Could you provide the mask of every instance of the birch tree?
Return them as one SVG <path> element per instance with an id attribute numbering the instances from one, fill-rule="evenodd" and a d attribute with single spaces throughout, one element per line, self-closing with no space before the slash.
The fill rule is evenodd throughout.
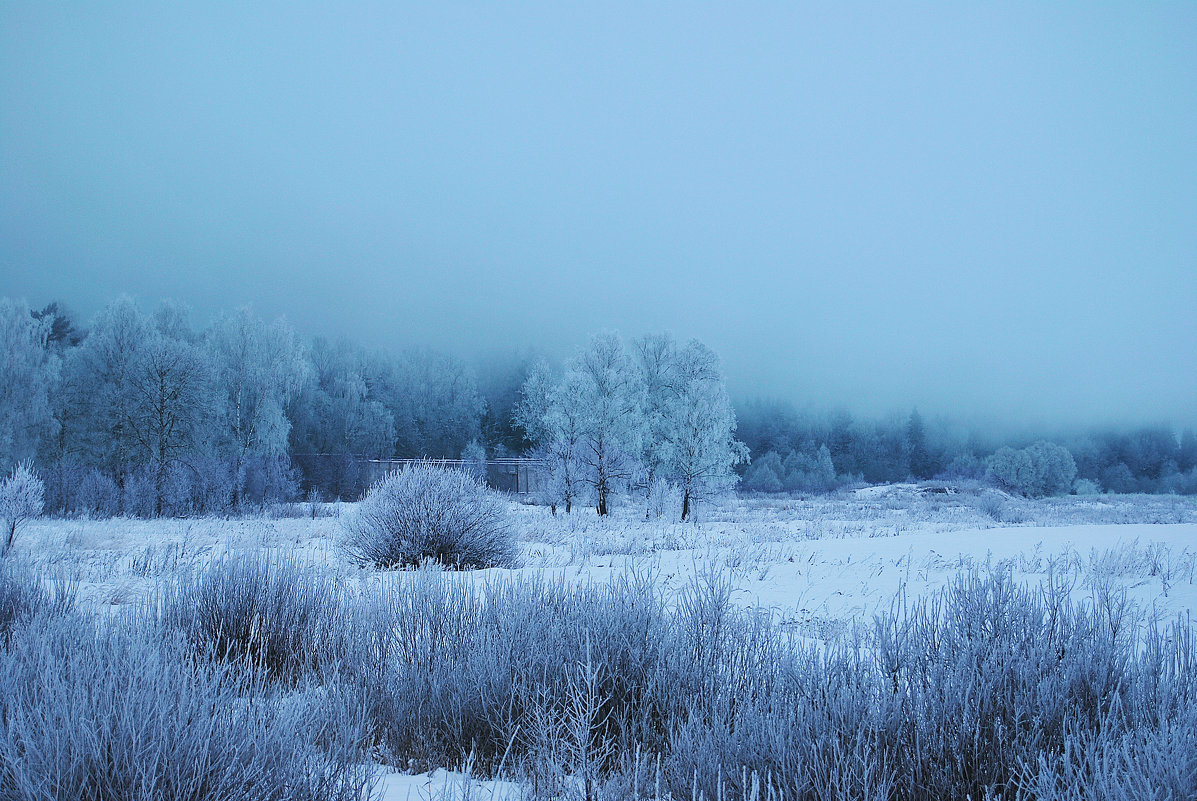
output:
<path id="1" fill-rule="evenodd" d="M 233 506 L 240 506 L 246 487 L 249 462 L 254 459 L 266 462 L 285 460 L 291 423 L 284 412 L 311 374 L 312 368 L 292 328 L 280 319 L 269 325 L 253 315 L 247 307 L 230 314 L 224 315 L 210 328 L 207 338 L 223 400 L 219 414 L 221 443 L 233 477 Z"/>
<path id="2" fill-rule="evenodd" d="M 725 389 L 717 355 L 699 341 L 693 339 L 676 353 L 676 391 L 668 415 L 673 471 L 677 475 L 682 491 L 682 521 L 689 519 L 694 501 L 703 498 L 710 492 L 730 488 L 737 479 L 732 467 L 748 459 L 748 447 L 735 439 L 736 419 Z"/>
<path id="3" fill-rule="evenodd" d="M 25 302 L 0 298 L 0 432 L 0 471 L 35 456 L 42 438 L 52 433 L 55 424 L 50 397 L 59 375 L 60 361 L 46 348 L 50 321 L 35 320 Z"/>
<path id="4" fill-rule="evenodd" d="M 579 456 L 584 433 L 584 409 L 582 395 L 582 384 L 575 374 L 558 379 L 543 361 L 532 368 L 522 390 L 521 399 L 514 411 L 515 422 L 525 430 L 527 438 L 535 446 L 531 454 L 544 461 L 547 486 L 541 491 L 555 512 L 559 502 L 569 514 L 583 489 L 582 464 Z"/>
<path id="5" fill-rule="evenodd" d="M 668 333 L 646 335 L 633 342 L 632 349 L 640 379 L 642 418 L 642 433 L 640 459 L 643 471 L 645 492 L 649 499 L 646 510 L 646 521 L 652 514 L 652 498 L 654 485 L 664 478 L 673 459 L 671 429 L 671 409 L 678 395 L 677 374 L 677 347 Z"/>
<path id="6" fill-rule="evenodd" d="M 182 332 L 173 325 L 173 318 L 160 318 L 161 327 L 152 328 L 130 373 L 129 382 L 131 401 L 127 423 L 139 448 L 140 461 L 151 468 L 153 476 L 153 512 L 156 517 L 163 515 L 168 473 L 172 467 L 180 466 L 195 472 L 195 467 L 189 458 L 196 456 L 204 445 L 214 399 L 211 380 L 211 366 L 200 348 L 182 336 Z"/>
<path id="7" fill-rule="evenodd" d="M 122 296 L 103 309 L 92 322 L 90 333 L 81 346 L 70 352 L 66 361 L 64 396 L 69 402 L 62 419 L 64 427 L 62 452 L 75 454 L 82 462 L 99 467 L 114 479 L 122 496 L 133 465 L 137 446 L 130 422 L 134 405 L 132 383 L 149 331 L 148 323 L 130 298 Z"/>
<path id="8" fill-rule="evenodd" d="M 611 494 L 620 484 L 633 476 L 637 466 L 637 457 L 642 444 L 643 424 L 639 378 L 633 364 L 618 335 L 613 333 L 603 333 L 593 337 L 588 347 L 571 360 L 566 372 L 565 384 L 576 384 L 576 399 L 582 420 L 582 442 L 579 451 L 580 462 L 586 467 L 586 480 L 594 490 L 598 515 L 608 514 Z"/>

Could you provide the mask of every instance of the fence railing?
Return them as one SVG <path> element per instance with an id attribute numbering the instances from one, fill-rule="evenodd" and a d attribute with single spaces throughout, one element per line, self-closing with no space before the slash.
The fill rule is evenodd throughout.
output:
<path id="1" fill-rule="evenodd" d="M 371 483 L 408 465 L 422 463 L 431 463 L 449 468 L 479 471 L 491 488 L 517 494 L 527 494 L 539 490 L 543 483 L 543 460 L 511 457 L 480 460 L 446 459 L 409 459 L 365 460 Z"/>

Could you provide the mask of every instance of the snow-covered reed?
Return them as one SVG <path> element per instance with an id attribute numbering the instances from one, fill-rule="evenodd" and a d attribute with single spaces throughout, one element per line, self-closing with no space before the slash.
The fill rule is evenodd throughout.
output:
<path id="1" fill-rule="evenodd" d="M 100 799 L 119 801 L 204 799 L 243 801 L 360 801 L 373 782 L 374 770 L 363 763 L 358 747 L 361 718 L 344 693 L 334 688 L 317 689 L 304 695 L 280 695 L 234 664 L 192 659 L 181 637 L 162 637 L 137 620 L 101 621 L 75 614 L 40 617 L 17 630 L 0 656 L 0 766 L 0 797 L 17 801 Z"/>
<path id="2" fill-rule="evenodd" d="M 105 752 L 128 755 L 115 774 L 93 764 L 89 781 L 113 782 L 134 769 L 151 778 L 169 758 L 121 721 L 100 725 L 125 704 L 150 721 L 146 730 L 197 766 L 238 773 L 243 750 L 278 762 L 261 769 L 298 789 L 332 775 L 366 783 L 363 759 L 410 771 L 469 766 L 476 778 L 504 776 L 538 798 L 786 798 L 1081 797 L 1074 788 L 1121 797 L 1132 787 L 1164 787 L 1176 797 L 1193 796 L 1197 743 L 1191 735 L 1197 701 L 1197 658 L 1191 619 L 1175 616 L 1195 607 L 1191 499 L 1118 498 L 1018 501 L 1030 524 L 999 526 L 969 492 L 940 493 L 910 486 L 816 498 L 731 499 L 706 505 L 699 525 L 652 518 L 630 503 L 601 519 L 590 509 L 554 517 L 546 508 L 510 505 L 525 564 L 515 569 L 381 571 L 352 565 L 338 547 L 343 521 L 330 517 L 168 521 L 37 521 L 5 564 L 0 596 L 16 598 L 8 626 L 10 643 L 0 653 L 5 720 L 21 721 L 4 734 L 0 797 L 49 797 L 13 790 L 66 764 L 90 765 L 99 746 L 76 730 L 65 712 L 101 730 Z M 1107 517 L 1178 520 L 1186 525 L 1036 527 L 1034 522 L 1103 520 Z M 306 767 L 271 756 L 285 734 Z M 131 701 L 133 678 L 132 663 L 146 666 L 146 695 Z M 69 596 L 80 581 L 78 609 L 52 603 L 57 585 Z M 201 706 L 213 719 L 189 735 L 178 720 L 193 720 Z M 75 647 L 87 662 L 53 661 Z M 198 758 L 199 741 L 212 744 L 207 763 Z"/>

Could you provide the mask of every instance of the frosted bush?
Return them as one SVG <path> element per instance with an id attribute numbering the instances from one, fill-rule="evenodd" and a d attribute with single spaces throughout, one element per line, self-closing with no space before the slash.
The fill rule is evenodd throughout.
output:
<path id="1" fill-rule="evenodd" d="M 386 569 L 412 567 L 430 560 L 449 567 L 464 569 L 512 565 L 518 556 L 515 535 L 504 499 L 466 472 L 441 468 L 428 463 L 419 463 L 388 475 L 373 486 L 354 512 L 344 522 L 346 551 L 357 561 Z"/>
<path id="2" fill-rule="evenodd" d="M 198 798 L 225 801 L 361 801 L 372 784 L 373 772 L 358 749 L 361 717 L 338 702 L 338 693 L 326 694 L 324 703 L 298 705 L 254 683 L 255 679 L 225 663 L 195 662 L 177 637 L 133 629 L 129 621 L 107 625 L 75 615 L 39 621 L 21 631 L 0 654 L 0 762 L 0 798 L 24 801 L 80 799 L 185 801 Z"/>
<path id="3" fill-rule="evenodd" d="M 79 483 L 75 497 L 75 511 L 88 516 L 106 518 L 118 515 L 120 504 L 120 491 L 115 482 L 107 475 L 95 468 L 90 468 L 84 474 Z"/>
<path id="4" fill-rule="evenodd" d="M 1191 622 L 1143 630 L 1126 608 L 1072 603 L 1062 586 L 1024 588 L 1002 569 L 962 575 L 939 595 L 880 615 L 871 629 L 855 627 L 819 647 L 797 641 L 770 617 L 736 607 L 726 575 L 705 571 L 670 605 L 650 581 L 631 576 L 608 585 L 571 586 L 558 580 L 495 579 L 481 586 L 432 570 L 405 575 L 363 596 L 346 631 L 344 670 L 361 690 L 371 727 L 371 746 L 386 760 L 423 769 L 474 754 L 476 770 L 491 776 L 503 766 L 529 777 L 539 798 L 567 796 L 570 778 L 598 786 L 657 785 L 663 797 L 752 798 L 983 798 L 995 786 L 1012 798 L 1061 777 L 1077 776 L 1083 788 L 1162 784 L 1191 798 L 1197 739 L 1183 734 L 1194 719 L 1194 642 Z M 1114 756 L 1130 744 L 1143 756 L 1166 741 L 1182 776 L 1169 778 L 1163 760 L 1087 763 L 1078 745 Z M 628 791 L 613 797 L 646 797 Z"/>
<path id="5" fill-rule="evenodd" d="M 26 562 L 15 559 L 0 560 L 0 642 L 6 640 L 13 628 L 31 617 L 47 604 L 47 595 L 37 576 Z"/>
<path id="6" fill-rule="evenodd" d="M 1054 443 L 1041 441 L 1021 450 L 1002 447 L 988 459 L 988 477 L 1001 488 L 1030 497 L 1038 497 L 1058 495 L 1068 492 L 1077 474 L 1077 468 L 1073 457 L 1067 449 Z"/>
<path id="7" fill-rule="evenodd" d="M 33 471 L 28 462 L 23 462 L 15 467 L 9 477 L 0 486 L 0 518 L 4 526 L 4 541 L 0 556 L 7 554 L 12 545 L 18 531 L 28 521 L 42 514 L 45 488 L 43 483 Z"/>
<path id="8" fill-rule="evenodd" d="M 250 664 L 275 678 L 297 681 L 307 670 L 321 666 L 341 604 L 339 589 L 331 576 L 316 567 L 303 565 L 292 557 L 272 555 L 263 551 L 253 551 L 229 556 L 181 576 L 178 581 L 163 587 L 159 604 L 160 621 L 170 629 L 180 630 L 197 653 L 221 661 L 248 660 Z"/>

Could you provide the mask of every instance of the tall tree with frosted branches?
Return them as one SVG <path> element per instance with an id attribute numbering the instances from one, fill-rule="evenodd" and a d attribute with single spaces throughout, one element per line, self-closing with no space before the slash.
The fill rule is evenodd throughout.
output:
<path id="1" fill-rule="evenodd" d="M 214 396 L 211 365 L 203 351 L 169 320 L 160 317 L 150 330 L 129 378 L 132 401 L 126 422 L 138 447 L 138 460 L 151 468 L 153 476 L 153 512 L 157 517 L 163 515 L 168 473 L 174 467 L 179 466 L 196 471 L 191 459 L 208 445 Z"/>
<path id="2" fill-rule="evenodd" d="M 673 457 L 670 432 L 673 422 L 670 418 L 672 406 L 679 390 L 677 383 L 677 347 L 669 333 L 643 335 L 632 343 L 633 358 L 640 377 L 641 404 L 643 419 L 640 459 L 643 467 L 643 483 L 647 496 L 652 497 L 654 484 L 665 476 Z M 646 511 L 646 520 L 652 515 L 651 500 Z"/>
<path id="3" fill-rule="evenodd" d="M 597 512 L 601 515 L 608 514 L 610 496 L 619 484 L 634 476 L 643 435 L 643 421 L 639 376 L 619 336 L 614 333 L 602 333 L 593 337 L 589 345 L 572 359 L 567 368 L 565 382 L 577 382 L 577 401 L 582 412 L 583 434 L 579 457 L 586 468 L 587 480 L 595 492 Z"/>
<path id="4" fill-rule="evenodd" d="M 223 397 L 219 414 L 221 447 L 230 463 L 233 480 L 233 505 L 239 505 L 245 490 L 247 464 L 251 459 L 276 460 L 285 458 L 291 424 L 285 411 L 311 374 L 312 368 L 292 328 L 283 319 L 268 324 L 258 318 L 246 307 L 220 317 L 207 333 L 207 340 Z"/>
<path id="5" fill-rule="evenodd" d="M 547 485 L 543 492 L 555 510 L 558 503 L 563 504 L 566 514 L 570 513 L 583 488 L 582 465 L 579 457 L 585 424 L 581 382 L 576 374 L 558 379 L 546 363 L 540 362 L 532 367 L 522 389 L 521 398 L 514 411 L 515 422 L 523 428 L 529 441 L 534 445 L 533 454 L 544 462 Z"/>
<path id="6" fill-rule="evenodd" d="M 679 480 L 683 496 L 682 521 L 690 518 L 694 501 L 703 497 L 708 493 L 733 486 L 737 478 L 732 468 L 748 458 L 748 447 L 735 439 L 736 418 L 725 389 L 718 358 L 710 349 L 697 340 L 692 340 L 677 351 L 675 371 L 675 391 L 668 415 L 672 462 L 671 467 Z"/>
<path id="7" fill-rule="evenodd" d="M 41 438 L 53 432 L 55 423 L 50 398 L 58 379 L 60 360 L 46 348 L 51 320 L 35 320 L 25 302 L 2 298 L 0 302 L 0 430 L 0 470 L 5 470 L 36 455 Z"/>
<path id="8" fill-rule="evenodd" d="M 149 333 L 149 323 L 130 298 L 123 296 L 110 303 L 96 315 L 91 324 L 91 332 L 79 347 L 72 350 L 66 359 L 60 416 L 64 429 L 59 458 L 72 457 L 103 470 L 113 478 L 123 499 L 123 491 L 136 460 L 137 445 L 129 422 L 134 406 L 132 379 Z"/>

